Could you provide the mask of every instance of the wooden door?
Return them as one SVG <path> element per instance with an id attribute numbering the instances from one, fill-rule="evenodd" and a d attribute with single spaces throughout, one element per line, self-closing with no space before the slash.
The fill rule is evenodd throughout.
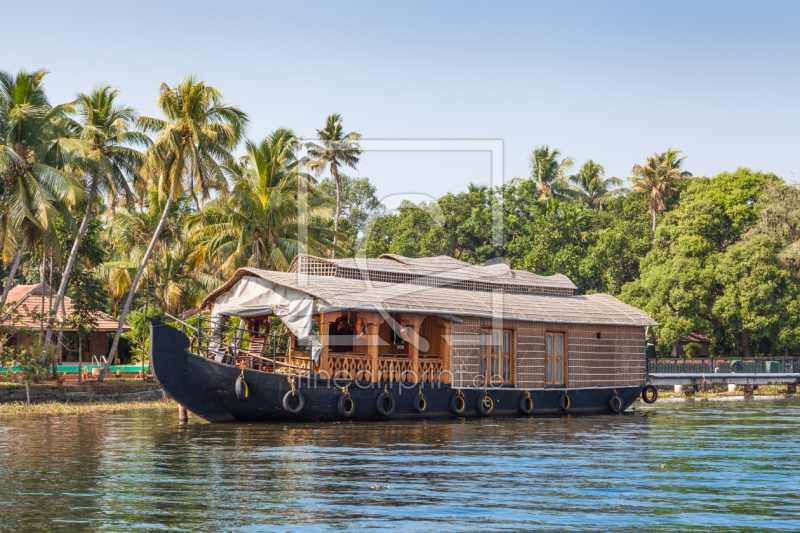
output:
<path id="1" fill-rule="evenodd" d="M 481 329 L 481 374 L 484 378 L 484 383 L 503 384 L 513 384 L 513 330 L 503 330 Z"/>
<path id="2" fill-rule="evenodd" d="M 564 333 L 557 333 L 547 332 L 545 335 L 545 385 L 564 385 L 565 350 Z"/>

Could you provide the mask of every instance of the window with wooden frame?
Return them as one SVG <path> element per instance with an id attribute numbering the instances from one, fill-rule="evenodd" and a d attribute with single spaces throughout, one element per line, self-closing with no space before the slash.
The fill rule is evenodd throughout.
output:
<path id="1" fill-rule="evenodd" d="M 545 385 L 564 385 L 564 372 L 566 357 L 566 353 L 565 337 L 564 333 L 546 332 L 545 335 Z"/>
<path id="2" fill-rule="evenodd" d="M 503 330 L 481 329 L 481 374 L 484 378 L 484 383 L 513 385 L 513 330 Z"/>

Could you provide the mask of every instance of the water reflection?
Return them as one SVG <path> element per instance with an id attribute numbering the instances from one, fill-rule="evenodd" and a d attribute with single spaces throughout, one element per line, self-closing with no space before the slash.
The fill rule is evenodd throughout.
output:
<path id="1" fill-rule="evenodd" d="M 182 425 L 173 411 L 134 411 L 104 416 L 93 415 L 0 417 L 0 530 L 121 531 L 151 529 L 193 531 L 296 531 L 377 528 L 396 531 L 553 530 L 729 531 L 800 530 L 800 402 L 783 400 L 692 404 L 657 404 L 654 410 L 621 416 L 374 423 L 213 425 L 194 420 Z"/>

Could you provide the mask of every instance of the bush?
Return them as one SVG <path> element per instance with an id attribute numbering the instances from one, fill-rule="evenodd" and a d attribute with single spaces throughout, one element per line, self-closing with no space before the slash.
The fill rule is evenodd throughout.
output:
<path id="1" fill-rule="evenodd" d="M 724 347 L 720 345 L 716 344 L 713 344 L 710 348 L 710 355 L 714 357 L 719 357 L 723 355 L 724 355 L 725 351 Z"/>
<path id="2" fill-rule="evenodd" d="M 692 358 L 698 357 L 702 349 L 702 344 L 695 342 L 691 342 L 682 347 L 687 357 Z"/>

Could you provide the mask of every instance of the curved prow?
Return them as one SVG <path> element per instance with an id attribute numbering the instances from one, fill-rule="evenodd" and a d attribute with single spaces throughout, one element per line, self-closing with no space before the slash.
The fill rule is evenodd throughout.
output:
<path id="1" fill-rule="evenodd" d="M 222 408 L 203 382 L 203 378 L 196 375 L 189 362 L 190 358 L 205 360 L 188 352 L 192 342 L 187 336 L 177 329 L 153 318 L 146 318 L 150 325 L 150 358 L 152 370 L 157 380 L 168 395 L 194 413 L 210 421 L 224 421 L 233 420 L 233 417 Z"/>

